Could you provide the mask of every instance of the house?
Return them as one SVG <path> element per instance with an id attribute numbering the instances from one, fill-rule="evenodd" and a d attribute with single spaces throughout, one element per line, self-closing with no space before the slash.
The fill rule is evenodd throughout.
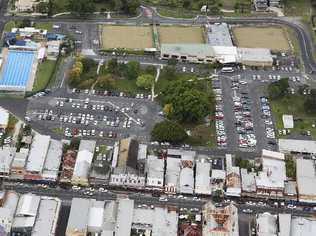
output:
<path id="1" fill-rule="evenodd" d="M 96 145 L 96 141 L 92 140 L 81 140 L 80 143 L 78 152 L 75 165 L 74 168 L 72 177 L 71 182 L 73 185 L 77 185 L 88 186 L 89 184 L 88 178 L 89 176 L 90 167 L 92 163 L 94 153 Z"/>

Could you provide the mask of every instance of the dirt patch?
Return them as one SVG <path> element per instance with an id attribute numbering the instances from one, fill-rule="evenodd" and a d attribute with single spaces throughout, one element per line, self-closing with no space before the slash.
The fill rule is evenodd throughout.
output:
<path id="1" fill-rule="evenodd" d="M 102 47 L 105 49 L 119 48 L 134 49 L 140 49 L 149 48 L 153 47 L 152 36 L 152 31 L 151 27 L 135 26 L 102 26 Z"/>
<path id="2" fill-rule="evenodd" d="M 171 26 L 163 26 L 165 27 L 160 27 L 158 28 L 159 36 L 160 43 L 204 43 L 203 30 L 201 27 L 191 27 Z"/>
<path id="3" fill-rule="evenodd" d="M 279 27 L 234 27 L 232 30 L 234 37 L 234 39 L 238 47 L 259 48 L 268 48 L 275 51 L 290 51 L 290 46 L 289 41 L 283 28 Z"/>

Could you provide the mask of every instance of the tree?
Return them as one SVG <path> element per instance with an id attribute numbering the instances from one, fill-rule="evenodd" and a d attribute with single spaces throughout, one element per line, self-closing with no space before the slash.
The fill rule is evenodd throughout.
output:
<path id="1" fill-rule="evenodd" d="M 145 75 L 141 75 L 137 77 L 136 85 L 139 87 L 146 89 L 150 89 L 152 86 L 154 82 L 154 76 L 150 74 L 143 74 Z"/>
<path id="2" fill-rule="evenodd" d="M 95 68 L 96 70 L 95 66 L 96 68 L 97 64 L 93 59 L 85 57 L 84 56 L 81 60 L 83 67 L 83 72 L 87 72 L 90 71 L 90 70 Z"/>
<path id="3" fill-rule="evenodd" d="M 295 178 L 296 176 L 296 167 L 295 162 L 293 158 L 294 157 L 286 157 L 285 160 L 286 172 L 286 176 L 291 178 Z"/>
<path id="4" fill-rule="evenodd" d="M 133 80 L 137 78 L 140 73 L 140 63 L 137 61 L 129 61 L 126 65 L 125 71 L 125 75 L 127 79 Z"/>
<path id="5" fill-rule="evenodd" d="M 161 72 L 161 77 L 168 79 L 166 80 L 171 80 L 175 78 L 176 76 L 176 71 L 174 66 L 165 66 Z"/>
<path id="6" fill-rule="evenodd" d="M 171 104 L 173 108 L 172 114 L 170 116 L 174 119 L 181 122 L 195 122 L 199 121 L 206 116 L 210 112 L 211 104 L 210 98 L 208 97 L 206 93 L 198 90 L 194 87 L 194 82 L 190 82 L 181 80 L 177 80 L 170 83 L 169 86 L 163 89 L 161 99 L 162 97 L 163 104 Z"/>
<path id="7" fill-rule="evenodd" d="M 39 2 L 36 6 L 36 11 L 40 13 L 44 14 L 48 13 L 49 9 L 49 3 L 45 2 Z"/>
<path id="8" fill-rule="evenodd" d="M 115 85 L 115 81 L 110 74 L 109 74 L 99 77 L 97 81 L 98 81 L 96 85 L 97 88 L 105 90 L 109 90 L 113 89 Z"/>
<path id="9" fill-rule="evenodd" d="M 155 124 L 155 125 L 151 133 L 153 141 L 154 140 L 160 142 L 169 142 L 174 144 L 181 143 L 187 138 L 187 135 L 185 131 L 182 127 L 182 126 L 175 122 L 169 121 L 162 121 L 162 122 Z"/>
<path id="10" fill-rule="evenodd" d="M 268 88 L 268 92 L 269 96 L 271 99 L 275 99 L 283 97 L 287 94 L 288 94 L 289 85 L 288 80 L 288 78 L 283 78 L 278 81 L 274 82 L 270 84 L 269 84 Z"/>
<path id="11" fill-rule="evenodd" d="M 172 114 L 173 110 L 172 104 L 165 104 L 164 109 L 163 107 L 163 111 L 166 116 L 166 117 L 170 118 Z"/>
<path id="12" fill-rule="evenodd" d="M 118 60 L 114 58 L 114 59 L 109 60 L 107 64 L 108 71 L 112 74 L 114 75 L 118 75 L 119 73 L 119 69 L 118 71 L 119 66 L 117 61 Z"/>
<path id="13" fill-rule="evenodd" d="M 91 0 L 69 0 L 67 6 L 68 10 L 75 14 L 82 15 L 84 15 L 92 13 L 95 11 L 95 5 L 93 1 Z"/>
<path id="14" fill-rule="evenodd" d="M 305 109 L 307 113 L 314 114 L 316 113 L 316 90 L 312 88 L 310 93 L 306 98 L 304 102 L 304 109 Z"/>

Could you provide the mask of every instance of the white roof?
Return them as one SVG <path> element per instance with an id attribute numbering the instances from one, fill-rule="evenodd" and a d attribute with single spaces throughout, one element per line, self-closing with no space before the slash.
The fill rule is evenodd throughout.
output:
<path id="1" fill-rule="evenodd" d="M 220 179 L 224 180 L 226 177 L 226 171 L 224 170 L 212 169 L 211 178 L 214 179 Z"/>
<path id="2" fill-rule="evenodd" d="M 294 128 L 294 124 L 293 115 L 288 115 L 284 114 L 283 116 L 282 114 L 283 125 L 285 129 L 287 129 Z"/>
<path id="3" fill-rule="evenodd" d="M 214 51 L 212 46 L 207 44 L 200 44 L 184 43 L 182 44 L 179 43 L 175 44 L 161 44 L 161 54 L 166 54 L 182 56 L 181 55 L 193 56 L 199 58 L 213 58 L 214 54 Z"/>
<path id="4" fill-rule="evenodd" d="M 227 63 L 233 63 L 237 62 L 237 56 L 238 56 L 237 52 L 237 48 L 233 46 L 213 46 L 214 54 L 215 52 L 215 57 L 219 62 L 224 64 Z"/>
<path id="5" fill-rule="evenodd" d="M 303 236 L 316 235 L 316 222 L 315 220 L 311 218 L 293 217 L 292 221 L 291 222 L 291 236 Z"/>
<path id="6" fill-rule="evenodd" d="M 267 236 L 277 236 L 277 217 L 274 215 L 269 214 L 271 213 L 266 212 L 258 215 L 256 220 L 257 224 L 257 228 L 259 230 L 257 231 L 258 235 Z"/>
<path id="7" fill-rule="evenodd" d="M 45 160 L 47 153 L 50 141 L 50 136 L 45 135 L 35 134 L 27 161 L 26 166 L 26 170 L 30 172 L 40 172 L 42 171 Z"/>
<path id="8" fill-rule="evenodd" d="M 103 201 L 94 201 L 94 206 L 90 207 L 89 211 L 88 222 L 88 228 L 96 229 L 100 230 L 102 228 L 104 217 L 104 206 L 105 202 Z"/>
<path id="9" fill-rule="evenodd" d="M 9 113 L 6 111 L 8 110 L 6 110 L 1 107 L 0 108 L 0 126 L 4 126 L 6 127 L 8 123 L 9 119 Z"/>
<path id="10" fill-rule="evenodd" d="M 39 196 L 29 193 L 30 194 L 25 194 L 20 197 L 16 211 L 16 215 L 19 216 L 36 216 L 40 201 L 40 196 Z"/>
<path id="11" fill-rule="evenodd" d="M 251 172 L 249 172 L 248 174 L 247 169 L 241 169 L 240 171 L 241 175 L 242 191 L 249 192 L 255 192 L 256 190 L 255 173 Z"/>
<path id="12" fill-rule="evenodd" d="M 169 210 L 165 208 L 156 207 L 154 212 L 153 223 L 152 232 L 152 236 L 160 236 L 164 235 L 166 236 L 177 235 L 178 229 L 178 215 L 176 211 Z"/>
<path id="13" fill-rule="evenodd" d="M 58 219 L 61 205 L 61 201 L 59 199 L 53 198 L 42 198 L 40 202 L 38 213 L 32 232 L 32 236 L 54 236 L 55 234 Z"/>
<path id="14" fill-rule="evenodd" d="M 310 140 L 305 140 L 287 139 L 279 139 L 278 141 L 279 151 L 282 152 L 287 153 L 291 152 L 306 153 L 316 154 L 316 141 Z"/>
<path id="15" fill-rule="evenodd" d="M 4 208 L 10 209 L 11 215 L 13 217 L 15 213 L 18 203 L 19 199 L 19 195 L 16 192 L 12 191 L 8 191 L 7 194 L 7 196 L 5 201 L 3 205 Z"/>
<path id="16" fill-rule="evenodd" d="M 115 235 L 118 236 L 125 236 L 130 235 L 131 231 L 132 222 L 133 218 L 134 202 L 133 200 L 125 199 L 120 199 L 119 201 L 117 213 L 117 219 L 115 229 Z"/>
<path id="17" fill-rule="evenodd" d="M 46 48 L 45 47 L 41 47 L 38 51 L 37 59 L 43 59 L 45 56 Z"/>
<path id="18" fill-rule="evenodd" d="M 237 48 L 238 56 L 239 60 L 241 63 L 246 62 L 254 62 L 271 63 L 273 62 L 273 58 L 270 49 L 264 48 Z"/>
<path id="19" fill-rule="evenodd" d="M 285 155 L 283 153 L 279 152 L 272 151 L 264 149 L 262 151 L 262 157 L 267 158 L 269 158 L 281 160 L 285 160 Z"/>
<path id="20" fill-rule="evenodd" d="M 167 151 L 167 155 L 170 156 L 178 157 L 182 159 L 183 160 L 191 160 L 193 161 L 196 155 L 196 152 L 195 151 L 191 151 L 180 149 L 168 149 Z"/>
<path id="21" fill-rule="evenodd" d="M 213 46 L 233 46 L 232 40 L 230 34 L 228 26 L 226 23 L 222 23 L 220 24 L 209 24 L 205 25 L 207 32 L 207 43 Z"/>
<path id="22" fill-rule="evenodd" d="M 259 174 L 256 178 L 256 183 L 257 187 L 266 188 L 277 188 L 279 189 L 284 188 L 284 182 L 286 179 L 285 161 L 277 159 L 265 158 L 263 156 L 262 161 L 262 167 L 263 165 L 262 171 L 257 174 Z"/>
<path id="23" fill-rule="evenodd" d="M 92 140 L 81 140 L 78 153 L 77 156 L 73 174 L 72 178 L 83 178 L 87 179 L 88 177 L 89 172 L 93 157 L 96 143 L 96 141 Z"/>
<path id="24" fill-rule="evenodd" d="M 182 193 L 193 194 L 194 187 L 194 183 L 193 170 L 192 168 L 182 168 L 180 172 L 180 192 Z"/>
<path id="25" fill-rule="evenodd" d="M 291 214 L 278 214 L 279 218 L 278 217 L 279 221 L 279 235 L 277 236 L 290 236 L 291 234 L 290 235 L 291 231 L 290 233 L 291 227 Z"/>
<path id="26" fill-rule="evenodd" d="M 196 169 L 195 188 L 195 193 L 200 194 L 211 194 L 211 190 L 210 177 L 211 164 L 207 162 L 201 163 L 203 162 L 197 162 L 196 165 Z"/>
<path id="27" fill-rule="evenodd" d="M 62 150 L 63 146 L 61 141 L 54 140 L 52 139 L 50 143 L 46 158 L 43 169 L 42 177 L 45 179 L 46 178 L 54 180 L 57 179 L 60 164 L 62 156 Z"/>
<path id="28" fill-rule="evenodd" d="M 147 160 L 147 166 L 148 170 L 147 174 L 147 178 L 159 178 L 163 179 L 164 175 L 164 159 L 158 159 L 158 157 L 153 155 L 148 155 Z"/>
<path id="29" fill-rule="evenodd" d="M 70 234 L 72 232 L 82 233 L 86 232 L 87 225 L 88 221 L 88 216 L 90 204 L 90 200 L 89 199 L 77 198 L 72 198 L 71 208 L 68 220 L 66 235 Z"/>
<path id="30" fill-rule="evenodd" d="M 0 172 L 4 173 L 8 173 L 9 175 L 11 164 L 15 155 L 16 150 L 17 149 L 13 147 L 9 147 L 3 146 L 5 147 L 0 148 Z"/>
<path id="31" fill-rule="evenodd" d="M 298 191 L 299 195 L 304 195 L 311 199 L 310 200 L 315 202 L 316 200 L 316 173 L 315 164 L 314 160 L 301 159 L 297 159 L 296 162 L 296 176 Z"/>

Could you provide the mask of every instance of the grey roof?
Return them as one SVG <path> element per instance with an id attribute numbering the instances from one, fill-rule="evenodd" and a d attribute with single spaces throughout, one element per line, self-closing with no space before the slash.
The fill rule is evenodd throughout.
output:
<path id="1" fill-rule="evenodd" d="M 48 151 L 44 165 L 43 170 L 42 176 L 45 178 L 55 179 L 57 178 L 61 160 L 62 154 L 62 150 L 63 146 L 61 141 L 54 140 L 52 139 L 50 143 Z"/>
<path id="2" fill-rule="evenodd" d="M 10 209 L 11 216 L 13 217 L 15 213 L 18 203 L 19 199 L 19 195 L 16 192 L 12 191 L 8 191 L 7 193 L 7 197 L 4 203 L 3 207 L 9 209 Z"/>
<path id="3" fill-rule="evenodd" d="M 171 185 L 178 187 L 179 183 L 180 169 L 180 162 L 181 160 L 177 158 L 173 158 L 167 157 L 167 164 L 165 178 L 165 182 L 166 186 Z"/>
<path id="4" fill-rule="evenodd" d="M 288 153 L 289 152 L 309 153 L 316 154 L 316 141 L 310 140 L 305 140 L 287 139 L 279 139 L 278 143 L 279 145 L 279 151 L 282 152 Z"/>
<path id="5" fill-rule="evenodd" d="M 316 235 L 316 220 L 312 218 L 293 217 L 291 223 L 291 236 L 299 236 Z"/>
<path id="6" fill-rule="evenodd" d="M 175 157 L 180 158 L 183 160 L 191 160 L 193 161 L 196 155 L 196 152 L 195 151 L 191 151 L 180 149 L 168 149 L 167 151 L 167 155 L 171 157 Z"/>
<path id="7" fill-rule="evenodd" d="M 11 166 L 11 167 L 16 168 L 24 168 L 26 163 L 27 158 L 29 151 L 30 150 L 26 148 L 22 148 L 21 147 L 20 152 L 16 152 L 12 163 Z"/>
<path id="8" fill-rule="evenodd" d="M 37 134 L 34 137 L 30 152 L 28 157 L 26 166 L 26 170 L 32 172 L 40 172 L 42 171 L 45 160 L 47 153 L 50 141 L 50 136 Z"/>
<path id="9" fill-rule="evenodd" d="M 182 55 L 195 56 L 199 58 L 204 58 L 208 57 L 211 58 L 215 56 L 214 51 L 212 46 L 207 44 L 161 44 L 161 54 L 177 55 L 181 56 Z"/>
<path id="10" fill-rule="evenodd" d="M 180 180 L 179 178 L 180 191 L 181 193 L 192 194 L 193 194 L 194 186 L 194 180 L 193 173 L 193 169 L 191 168 L 185 167 L 187 168 L 182 168 L 180 172 Z"/>
<path id="11" fill-rule="evenodd" d="M 119 201 L 117 213 L 117 219 L 115 229 L 115 236 L 125 236 L 130 235 L 133 217 L 134 204 L 134 200 L 124 199 L 120 199 Z"/>
<path id="12" fill-rule="evenodd" d="M 230 34 L 228 26 L 226 23 L 223 23 L 219 24 L 209 24 L 204 27 L 206 27 L 207 41 L 208 44 L 214 46 L 233 46 L 232 40 Z"/>
<path id="13" fill-rule="evenodd" d="M 249 192 L 256 192 L 256 186 L 255 177 L 255 173 L 251 172 L 248 173 L 247 169 L 240 169 L 241 177 L 242 191 Z"/>
<path id="14" fill-rule="evenodd" d="M 171 235 L 177 235 L 178 219 L 178 214 L 174 211 L 170 211 L 166 208 L 164 208 L 156 207 L 154 213 L 154 218 L 152 232 L 152 236 Z"/>
<path id="15" fill-rule="evenodd" d="M 89 150 L 87 151 L 94 153 L 95 148 L 96 144 L 96 141 L 94 140 L 81 140 L 80 143 L 78 152 L 85 150 Z"/>
<path id="16" fill-rule="evenodd" d="M 301 195 L 310 196 L 311 200 L 312 200 L 316 201 L 316 168 L 314 160 L 298 159 L 296 161 L 296 175 L 298 191 L 299 195 Z"/>
<path id="17" fill-rule="evenodd" d="M 90 205 L 90 201 L 89 199 L 77 198 L 73 198 L 72 201 L 70 213 L 68 220 L 67 229 L 67 231 L 70 235 L 71 232 L 78 232 L 85 233 L 87 229 L 88 218 L 88 214 Z M 67 233 L 65 234 L 68 235 Z"/>
<path id="18" fill-rule="evenodd" d="M 30 193 L 26 194 L 24 194 L 20 197 L 16 211 L 16 215 L 19 216 L 36 216 L 40 201 L 40 196 Z"/>
<path id="19" fill-rule="evenodd" d="M 273 62 L 273 58 L 270 49 L 262 48 L 237 48 L 238 57 L 239 57 L 241 63 L 249 61 L 256 62 Z"/>
<path id="20" fill-rule="evenodd" d="M 92 140 L 81 140 L 79 147 L 79 151 L 78 152 L 76 161 L 72 178 L 73 179 L 77 177 L 87 179 L 88 177 L 89 172 L 93 157 L 96 144 L 96 141 Z"/>
<path id="21" fill-rule="evenodd" d="M 147 177 L 150 178 L 162 178 L 163 180 L 164 174 L 164 160 L 162 159 L 158 159 L 158 156 L 148 155 L 147 160 L 147 169 L 148 167 L 147 173 Z"/>
<path id="22" fill-rule="evenodd" d="M 201 163 L 203 162 L 197 162 L 196 165 L 196 169 L 195 188 L 195 193 L 200 194 L 211 194 L 210 176 L 211 164 L 207 162 Z"/>
<path id="23" fill-rule="evenodd" d="M 147 155 L 147 145 L 145 144 L 139 144 L 138 151 L 138 160 L 142 160 L 146 159 Z"/>
<path id="24" fill-rule="evenodd" d="M 59 199 L 51 198 L 42 198 L 40 202 L 38 213 L 32 233 L 32 236 L 54 236 L 56 228 L 60 210 L 61 202 Z"/>

